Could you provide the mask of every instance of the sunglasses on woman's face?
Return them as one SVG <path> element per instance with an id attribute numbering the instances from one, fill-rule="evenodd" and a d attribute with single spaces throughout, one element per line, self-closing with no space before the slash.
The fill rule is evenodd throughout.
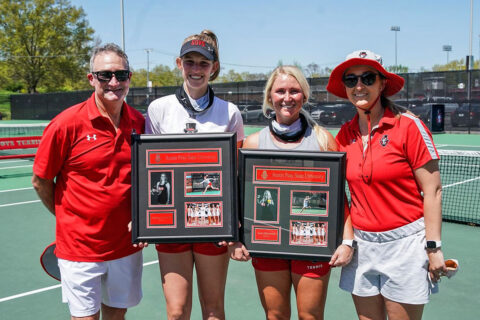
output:
<path id="1" fill-rule="evenodd" d="M 378 73 L 367 71 L 360 75 L 351 74 L 345 75 L 343 76 L 342 80 L 345 86 L 349 88 L 352 88 L 356 86 L 359 78 L 363 84 L 367 86 L 370 86 L 374 84 L 376 80 L 377 75 L 379 75 Z"/>
<path id="2" fill-rule="evenodd" d="M 109 82 L 112 78 L 114 75 L 117 81 L 122 82 L 128 80 L 130 74 L 130 70 L 119 70 L 117 71 L 102 71 L 92 72 L 93 76 L 94 74 L 98 80 L 102 82 Z"/>

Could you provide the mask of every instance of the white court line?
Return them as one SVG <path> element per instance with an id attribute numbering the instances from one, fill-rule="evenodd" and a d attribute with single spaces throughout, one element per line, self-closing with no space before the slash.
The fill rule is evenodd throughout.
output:
<path id="1" fill-rule="evenodd" d="M 458 146 L 459 147 L 467 147 L 475 149 L 479 147 L 478 145 L 462 145 L 454 144 L 456 145 L 444 144 L 435 144 L 436 147 L 451 147 L 453 148 Z"/>
<path id="2" fill-rule="evenodd" d="M 26 190 L 33 189 L 33 187 L 28 187 L 24 188 L 11 189 L 5 190 L 0 190 L 0 193 L 9 192 L 17 191 Z"/>
<path id="3" fill-rule="evenodd" d="M 7 297 L 0 299 L 0 303 L 3 302 L 16 299 L 27 296 L 46 291 L 52 290 L 61 287 L 60 283 L 59 285 L 52 286 L 39 289 L 23 293 Z"/>
<path id="4" fill-rule="evenodd" d="M 0 171 L 2 169 L 7 169 L 22 168 L 29 167 L 33 167 L 33 164 L 31 165 L 16 166 L 8 167 L 0 167 Z"/>
<path id="5" fill-rule="evenodd" d="M 40 200 L 31 200 L 33 201 L 29 201 L 13 203 L 4 204 L 0 205 L 0 207 L 5 207 L 19 205 L 33 203 L 40 202 Z"/>
<path id="6" fill-rule="evenodd" d="M 20 294 L 14 295 L 0 299 L 0 303 L 7 301 L 16 299 L 35 294 L 51 290 L 56 289 L 61 287 L 61 284 L 57 284 L 59 285 L 56 285 L 39 289 L 26 292 Z M 158 263 L 158 259 L 154 261 L 148 262 L 143 264 L 144 267 Z"/>
<path id="7" fill-rule="evenodd" d="M 477 178 L 474 178 L 458 182 L 447 185 L 446 186 L 442 186 L 442 188 L 446 188 L 462 184 L 467 183 L 478 180 L 480 179 L 480 177 L 475 177 Z"/>
<path id="8" fill-rule="evenodd" d="M 19 159 L 17 160 L 12 160 L 0 161 L 0 164 L 9 163 L 23 162 L 32 161 L 30 160 L 25 160 Z"/>

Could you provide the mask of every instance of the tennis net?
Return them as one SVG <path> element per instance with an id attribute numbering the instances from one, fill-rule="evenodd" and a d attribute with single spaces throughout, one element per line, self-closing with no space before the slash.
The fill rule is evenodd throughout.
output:
<path id="1" fill-rule="evenodd" d="M 480 151 L 439 150 L 440 160 L 439 164 L 442 184 L 442 217 L 444 221 L 462 223 L 480 226 Z M 346 189 L 347 198 L 350 202 L 350 193 L 347 184 Z"/>
<path id="2" fill-rule="evenodd" d="M 480 225 L 480 151 L 466 151 L 444 150 L 439 150 L 440 158 L 440 170 L 442 182 L 442 208 L 443 220 L 448 221 L 459 222 Z"/>
<path id="3" fill-rule="evenodd" d="M 29 124 L 0 124 L 0 138 L 5 137 L 11 137 L 34 136 L 41 136 L 48 123 L 33 123 Z"/>
<path id="4" fill-rule="evenodd" d="M 44 130 L 48 123 L 38 123 L 36 124 L 0 124 L 0 159 L 20 158 L 33 157 L 36 152 L 40 139 Z"/>

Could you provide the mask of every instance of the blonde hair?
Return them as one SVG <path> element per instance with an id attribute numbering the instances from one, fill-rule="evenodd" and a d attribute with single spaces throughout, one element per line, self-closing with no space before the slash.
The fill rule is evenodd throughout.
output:
<path id="1" fill-rule="evenodd" d="M 299 84 L 302 90 L 304 97 L 304 103 L 308 101 L 310 94 L 310 87 L 305 77 L 302 72 L 299 68 L 295 66 L 286 65 L 284 66 L 280 66 L 274 69 L 267 81 L 264 91 L 263 98 L 263 103 L 262 108 L 264 115 L 268 117 L 269 110 L 273 110 L 273 106 L 271 101 L 270 94 L 274 82 L 279 75 L 287 75 L 291 76 L 295 78 Z"/>
<path id="2" fill-rule="evenodd" d="M 210 75 L 209 81 L 211 81 L 215 80 L 218 76 L 220 72 L 219 50 L 218 49 L 218 38 L 211 30 L 205 29 L 198 34 L 195 34 L 188 37 L 183 41 L 182 46 L 189 41 L 194 40 L 201 40 L 206 42 L 214 47 L 215 53 L 215 58 L 214 62 L 218 62 L 218 68 L 214 73 Z"/>
<path id="3" fill-rule="evenodd" d="M 302 72 L 298 67 L 289 65 L 280 66 L 273 70 L 266 83 L 263 95 L 263 101 L 262 110 L 265 116 L 269 119 L 269 113 L 274 110 L 270 95 L 274 83 L 279 75 L 289 75 L 296 79 L 300 86 L 304 97 L 303 103 L 307 102 L 310 96 L 310 87 L 307 80 Z M 324 128 L 318 125 L 311 117 L 302 107 L 300 112 L 306 119 L 308 124 L 314 131 L 318 141 L 321 151 L 327 151 L 329 147 L 328 144 L 328 136 Z"/>

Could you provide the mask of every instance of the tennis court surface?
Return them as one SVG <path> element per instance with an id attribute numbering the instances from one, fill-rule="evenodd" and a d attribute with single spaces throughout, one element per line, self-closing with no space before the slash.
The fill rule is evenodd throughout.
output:
<path id="1" fill-rule="evenodd" d="M 0 240 L 2 244 L 0 271 L 0 319 L 69 319 L 68 307 L 61 303 L 61 292 L 58 282 L 45 274 L 39 263 L 39 257 L 45 247 L 54 240 L 54 218 L 41 204 L 30 184 L 32 165 L 32 161 L 28 159 L 9 159 L 0 161 L 0 214 L 2 219 Z M 462 169 L 461 172 L 441 173 L 444 187 L 444 216 L 448 219 L 461 220 L 467 224 L 443 222 L 443 250 L 446 258 L 457 258 L 460 263 L 460 270 L 454 278 L 441 280 L 440 292 L 431 297 L 431 301 L 425 308 L 424 319 L 478 319 L 477 305 L 480 300 L 480 273 L 477 269 L 480 264 L 480 256 L 477 251 L 480 246 L 480 228 L 467 223 L 479 223 L 480 210 L 479 206 L 480 190 L 478 186 L 480 179 L 478 156 L 480 149 L 480 137 L 476 135 L 456 135 L 438 134 L 433 137 L 439 150 L 470 150 L 459 158 L 454 158 L 444 154 L 441 159 L 449 159 L 453 170 Z M 225 305 L 227 319 L 264 319 L 263 310 L 258 297 L 253 269 L 250 262 L 244 263 L 231 261 L 227 281 Z M 165 304 L 162 292 L 159 269 L 154 248 L 150 246 L 144 250 L 144 268 L 143 281 L 144 297 L 140 305 L 128 311 L 126 319 L 165 319 Z M 338 288 L 340 269 L 334 269 L 331 276 L 326 308 L 326 319 L 356 319 L 356 314 L 350 295 Z M 192 319 L 202 319 L 195 287 L 194 290 Z M 248 134 L 259 128 L 247 128 Z M 297 319 L 295 312 L 292 312 L 292 319 Z M 460 159 L 469 158 L 468 162 Z"/>

